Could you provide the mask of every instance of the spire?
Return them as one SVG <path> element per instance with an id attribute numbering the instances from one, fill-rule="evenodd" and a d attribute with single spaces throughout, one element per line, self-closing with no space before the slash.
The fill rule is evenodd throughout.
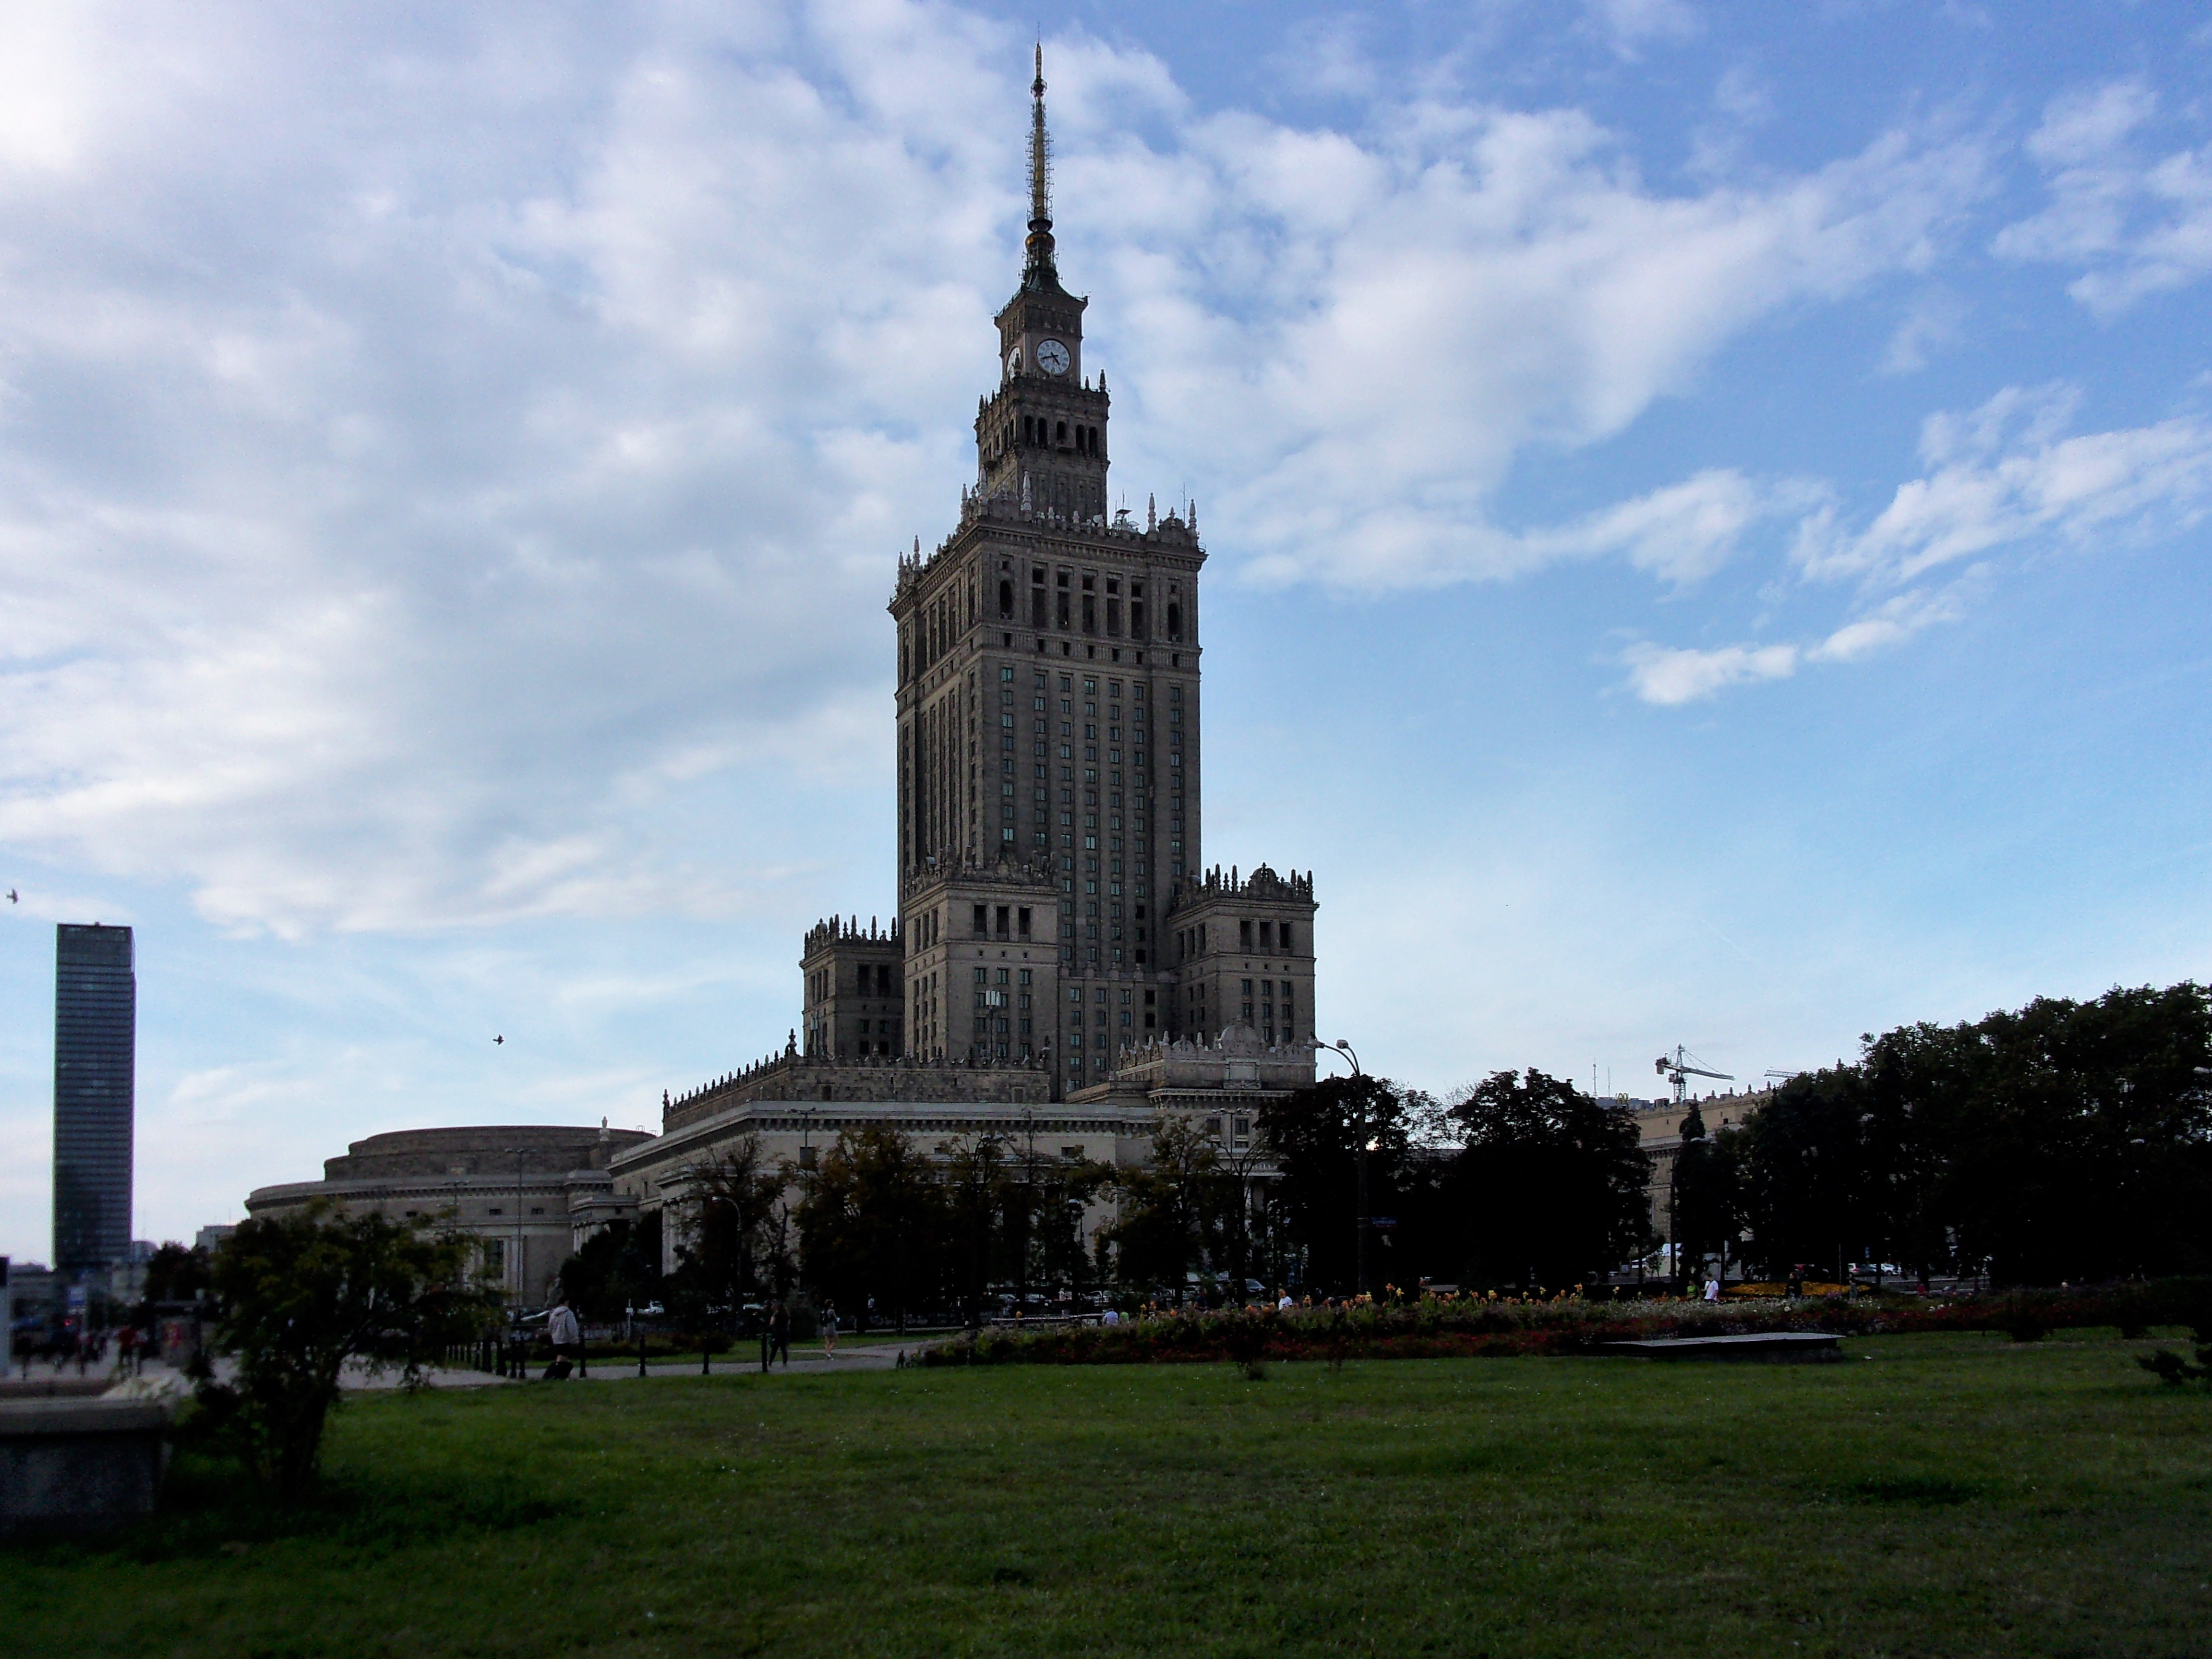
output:
<path id="1" fill-rule="evenodd" d="M 1036 46 L 1036 70 L 1031 89 L 1033 100 L 1032 123 L 1029 143 L 1029 161 L 1030 210 L 1026 242 L 1025 282 L 1044 278 L 1057 283 L 1050 201 L 1050 142 L 1046 123 L 1044 103 L 1045 82 L 1042 68 L 1042 40 Z"/>

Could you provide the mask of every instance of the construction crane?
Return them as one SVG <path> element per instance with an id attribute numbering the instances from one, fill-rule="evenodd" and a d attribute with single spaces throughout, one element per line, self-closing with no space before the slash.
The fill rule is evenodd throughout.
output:
<path id="1" fill-rule="evenodd" d="M 1678 1045 L 1672 1056 L 1662 1055 L 1654 1063 L 1657 1073 L 1667 1078 L 1672 1085 L 1674 1105 L 1680 1106 L 1685 1102 L 1686 1079 L 1693 1076 L 1733 1081 L 1733 1076 L 1690 1063 L 1692 1058 L 1686 1048 Z"/>

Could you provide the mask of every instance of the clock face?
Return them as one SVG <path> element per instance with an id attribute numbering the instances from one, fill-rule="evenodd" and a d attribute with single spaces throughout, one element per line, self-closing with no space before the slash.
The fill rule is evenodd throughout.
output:
<path id="1" fill-rule="evenodd" d="M 1070 355 L 1065 344 L 1056 339 L 1048 338 L 1039 343 L 1036 350 L 1036 360 L 1039 367 L 1047 373 L 1056 375 L 1066 373 L 1070 364 Z"/>

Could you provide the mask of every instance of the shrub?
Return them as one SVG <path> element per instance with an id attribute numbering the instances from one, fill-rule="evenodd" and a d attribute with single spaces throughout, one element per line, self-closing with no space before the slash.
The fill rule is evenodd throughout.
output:
<path id="1" fill-rule="evenodd" d="M 189 1430 L 204 1443 L 235 1454 L 263 1489 L 288 1503 L 304 1495 L 316 1480 L 325 1422 L 339 1401 L 340 1379 L 348 1363 L 359 1363 L 373 1375 L 398 1365 L 404 1387 L 419 1386 L 423 1366 L 442 1346 L 472 1340 L 495 1318 L 493 1293 L 469 1280 L 471 1247 L 459 1234 L 431 1231 L 424 1220 L 394 1221 L 377 1213 L 340 1218 L 325 1200 L 295 1215 L 249 1218 L 218 1247 L 210 1265 L 217 1307 L 215 1347 L 238 1358 L 234 1380 L 219 1382 L 203 1361 Z"/>
<path id="2" fill-rule="evenodd" d="M 1902 1297 L 1708 1304 L 1665 1297 L 1606 1302 L 1566 1295 L 1544 1299 L 1461 1296 L 1308 1307 L 1279 1313 L 1170 1311 L 1109 1327 L 1066 1328 L 985 1338 L 971 1350 L 957 1341 L 920 1350 L 914 1362 L 926 1365 L 969 1363 L 1085 1364 L 1245 1363 L 1255 1340 L 1260 1358 L 1320 1358 L 1336 1367 L 1350 1358 L 1407 1358 L 1484 1354 L 1558 1354 L 1597 1352 L 1606 1342 L 1669 1336 L 1815 1330 L 1839 1334 L 1951 1331 L 2004 1331 L 2018 1340 L 2034 1340 L 2057 1328 L 2115 1325 L 2133 1317 L 2149 1324 L 2185 1322 L 2188 1309 L 2212 1307 L 2205 1281 L 2174 1280 L 2130 1286 L 2027 1292 L 1942 1304 Z"/>

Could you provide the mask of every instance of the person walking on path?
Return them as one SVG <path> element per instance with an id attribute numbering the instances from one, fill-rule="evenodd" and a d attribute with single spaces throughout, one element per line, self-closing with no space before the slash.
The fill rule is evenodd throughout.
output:
<path id="1" fill-rule="evenodd" d="M 1721 1288 L 1717 1277 L 1709 1277 L 1706 1281 L 1703 1294 L 1703 1301 L 1711 1304 L 1717 1303 L 1720 1298 Z"/>
<path id="2" fill-rule="evenodd" d="M 580 1328 L 576 1315 L 563 1297 L 558 1297 L 548 1317 L 548 1337 L 553 1349 L 553 1358 L 544 1374 L 544 1380 L 565 1380 L 569 1374 L 580 1345 Z"/>
<path id="3" fill-rule="evenodd" d="M 781 1353 L 787 1371 L 790 1362 L 789 1345 L 792 1322 L 788 1309 L 780 1298 L 772 1303 L 769 1315 L 768 1363 L 764 1363 L 763 1370 Z"/>
<path id="4" fill-rule="evenodd" d="M 835 1356 L 838 1331 L 837 1316 L 834 1303 L 825 1299 L 821 1305 L 820 1314 L 823 1346 L 825 1358 Z"/>

